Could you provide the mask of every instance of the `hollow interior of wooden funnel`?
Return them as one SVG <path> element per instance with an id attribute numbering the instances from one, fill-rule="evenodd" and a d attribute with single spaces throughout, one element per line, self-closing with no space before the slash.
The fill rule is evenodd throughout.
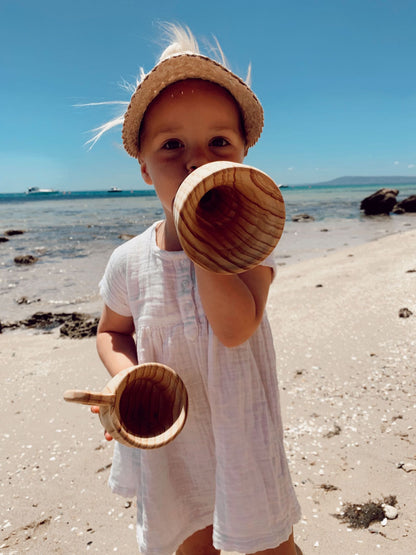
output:
<path id="1" fill-rule="evenodd" d="M 196 212 L 196 216 L 198 225 L 206 227 L 215 228 L 232 225 L 238 216 L 239 212 L 239 197 L 238 193 L 232 186 L 222 185 L 208 191 L 203 195 L 199 201 Z"/>
<path id="2" fill-rule="evenodd" d="M 135 436 L 146 438 L 154 437 L 163 433 L 172 427 L 181 414 L 182 406 L 177 397 L 178 393 L 177 387 L 173 384 L 166 384 L 148 377 L 136 377 L 135 379 L 128 382 L 121 395 L 118 405 L 118 409 L 120 422 L 126 432 Z"/>

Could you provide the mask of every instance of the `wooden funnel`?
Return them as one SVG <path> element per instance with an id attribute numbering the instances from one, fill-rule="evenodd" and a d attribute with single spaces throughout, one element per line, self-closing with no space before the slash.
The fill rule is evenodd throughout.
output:
<path id="1" fill-rule="evenodd" d="M 101 393 L 95 393 L 86 391 L 70 390 L 65 392 L 64 397 L 65 401 L 91 405 L 97 405 L 101 408 L 99 414 L 102 425 L 112 437 L 124 445 L 146 449 L 161 447 L 174 439 L 182 429 L 187 418 L 188 398 L 184 383 L 172 369 L 164 365 L 156 363 L 148 363 L 125 369 L 111 379 Z"/>
<path id="2" fill-rule="evenodd" d="M 224 274 L 240 273 L 256 266 L 272 252 L 281 237 L 285 221 L 285 206 L 280 190 L 270 177 L 258 169 L 238 163 L 221 161 L 206 164 L 196 169 L 183 181 L 177 192 L 174 202 L 173 211 L 175 224 L 182 247 L 192 261 L 205 269 Z"/>

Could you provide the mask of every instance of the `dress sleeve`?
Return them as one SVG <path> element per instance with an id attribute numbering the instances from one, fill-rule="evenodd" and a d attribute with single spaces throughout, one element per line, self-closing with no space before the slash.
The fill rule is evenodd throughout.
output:
<path id="1" fill-rule="evenodd" d="M 260 264 L 262 266 L 267 266 L 271 268 L 272 270 L 272 281 L 274 280 L 276 273 L 277 269 L 276 250 L 273 250 L 271 254 L 264 259 Z"/>
<path id="2" fill-rule="evenodd" d="M 105 304 L 112 310 L 118 314 L 128 317 L 132 315 L 128 295 L 127 273 L 128 253 L 125 248 L 119 247 L 112 254 L 109 260 L 102 279 L 99 283 L 99 288 L 100 294 Z"/>

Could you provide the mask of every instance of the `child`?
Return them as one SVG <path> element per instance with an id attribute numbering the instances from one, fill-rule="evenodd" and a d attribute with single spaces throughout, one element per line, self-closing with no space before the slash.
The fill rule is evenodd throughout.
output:
<path id="1" fill-rule="evenodd" d="M 137 537 L 142 554 L 171 555 L 175 550 L 178 555 L 218 554 L 220 549 L 242 553 L 295 554 L 292 527 L 301 514 L 292 486 L 284 450 L 273 344 L 269 325 L 264 312 L 269 289 L 275 269 L 270 258 L 252 270 L 236 275 L 221 275 L 207 271 L 192 263 L 181 248 L 173 221 L 172 206 L 176 191 L 186 176 L 196 168 L 208 162 L 223 160 L 241 163 L 250 147 L 258 141 L 263 125 L 263 109 L 250 88 L 222 64 L 199 54 L 198 47 L 189 30 L 170 26 L 172 41 L 153 70 L 138 84 L 123 119 L 123 143 L 128 153 L 138 159 L 144 181 L 154 186 L 163 208 L 165 217 L 138 236 L 117 248 L 111 257 L 100 285 L 101 294 L 105 304 L 97 332 L 97 349 L 102 360 L 112 377 L 126 367 L 145 362 L 160 362 L 172 367 L 184 380 L 189 396 L 189 412 L 185 427 L 173 442 L 157 450 L 139 450 L 116 443 L 109 485 L 116 494 L 137 497 Z M 112 127 L 116 120 L 101 129 Z"/>

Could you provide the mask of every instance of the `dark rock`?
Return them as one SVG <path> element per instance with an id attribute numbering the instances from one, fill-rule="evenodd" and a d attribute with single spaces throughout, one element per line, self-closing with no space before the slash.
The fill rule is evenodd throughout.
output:
<path id="1" fill-rule="evenodd" d="M 413 314 L 412 311 L 405 307 L 400 309 L 398 314 L 400 318 L 408 318 Z"/>
<path id="2" fill-rule="evenodd" d="M 24 320 L 19 321 L 20 326 L 30 328 L 42 329 L 46 329 L 50 330 L 63 324 L 67 319 L 72 317 L 72 314 L 64 313 L 40 312 L 36 312 Z"/>
<path id="3" fill-rule="evenodd" d="M 4 235 L 8 236 L 12 236 L 24 234 L 26 232 L 23 230 L 9 229 L 11 230 L 6 230 L 4 233 Z"/>
<path id="4" fill-rule="evenodd" d="M 36 329 L 40 329 L 44 331 L 50 331 L 62 325 L 60 332 L 62 336 L 73 338 L 93 337 L 96 333 L 99 319 L 87 314 L 73 312 L 73 313 L 36 312 L 26 319 L 17 322 L 7 323 L 0 322 L 0 334 L 4 329 L 12 330 L 22 327 Z"/>
<path id="5" fill-rule="evenodd" d="M 315 219 L 314 217 L 307 214 L 296 214 L 292 216 L 292 221 L 295 222 L 308 222 L 315 221 Z"/>
<path id="6" fill-rule="evenodd" d="M 65 322 L 60 329 L 60 335 L 74 339 L 80 339 L 86 337 L 92 337 L 96 336 L 99 319 L 97 318 L 88 318 L 82 321 L 73 320 Z"/>
<path id="7" fill-rule="evenodd" d="M 14 258 L 14 260 L 15 264 L 22 265 L 30 265 L 36 263 L 39 259 L 38 257 L 31 255 L 19 255 Z"/>
<path id="8" fill-rule="evenodd" d="M 394 206 L 393 212 L 397 214 L 399 214 L 407 212 L 412 212 L 412 213 L 416 212 L 416 195 L 412 195 L 398 203 Z"/>
<path id="9" fill-rule="evenodd" d="M 364 211 L 366 215 L 380 215 L 378 214 L 388 215 L 392 211 L 394 207 L 397 203 L 396 198 L 399 192 L 398 190 L 394 189 L 383 188 L 377 191 L 371 195 L 362 200 L 360 207 L 360 209 Z"/>
<path id="10" fill-rule="evenodd" d="M 0 236 L 0 243 L 8 242 L 9 240 L 8 238 L 4 236 Z"/>

